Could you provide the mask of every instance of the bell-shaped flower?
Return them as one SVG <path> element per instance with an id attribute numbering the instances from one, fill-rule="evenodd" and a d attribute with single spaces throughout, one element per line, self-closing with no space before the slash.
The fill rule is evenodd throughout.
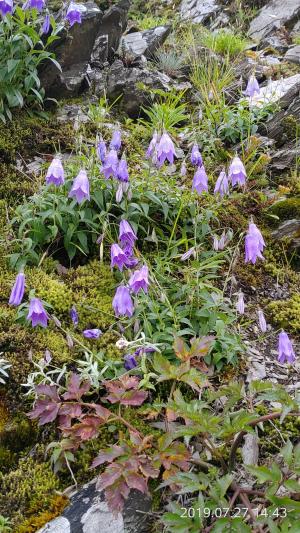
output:
<path id="1" fill-rule="evenodd" d="M 109 151 L 107 155 L 101 170 L 103 172 L 105 179 L 109 179 L 111 176 L 117 178 L 117 176 L 119 164 L 118 156 L 116 150 L 115 151 L 114 149 Z"/>
<path id="2" fill-rule="evenodd" d="M 253 75 L 252 74 L 249 78 L 245 92 L 245 95 L 251 98 L 256 94 L 260 94 L 260 89 L 259 84 L 255 76 Z"/>
<path id="3" fill-rule="evenodd" d="M 69 23 L 71 27 L 76 23 L 81 23 L 81 14 L 82 8 L 77 4 L 71 1 L 67 10 L 66 14 L 66 18 Z"/>
<path id="4" fill-rule="evenodd" d="M 244 296 L 242 292 L 240 291 L 238 296 L 237 305 L 236 303 L 236 308 L 239 314 L 243 315 L 245 313 L 245 309 Z"/>
<path id="5" fill-rule="evenodd" d="M 32 327 L 37 327 L 35 326 L 40 325 L 43 327 L 47 327 L 48 321 L 48 316 L 40 299 L 38 298 L 31 298 L 29 305 L 29 311 L 27 317 L 27 321 L 31 321 Z"/>
<path id="6" fill-rule="evenodd" d="M 133 229 L 129 223 L 129 222 L 125 220 L 121 220 L 119 228 L 119 240 L 123 248 L 126 246 L 133 248 L 136 240 L 137 240 L 137 237 Z"/>
<path id="7" fill-rule="evenodd" d="M 238 156 L 235 156 L 232 161 L 230 165 L 229 170 L 228 177 L 232 185 L 233 186 L 237 185 L 241 186 L 245 186 L 247 176 L 245 168 L 241 160 Z"/>
<path id="8" fill-rule="evenodd" d="M 259 327 L 262 333 L 265 333 L 267 330 L 267 325 L 265 317 L 263 312 L 260 308 L 258 311 L 258 321 Z"/>
<path id="9" fill-rule="evenodd" d="M 7 14 L 11 14 L 13 10 L 13 0 L 0 0 L 0 12 L 2 16 L 6 16 Z"/>
<path id="10" fill-rule="evenodd" d="M 245 262 L 252 262 L 252 265 L 256 263 L 257 259 L 261 259 L 264 260 L 262 253 L 265 246 L 264 240 L 260 231 L 254 223 L 250 223 L 249 226 L 248 232 L 245 238 Z"/>
<path id="11" fill-rule="evenodd" d="M 134 307 L 132 299 L 128 288 L 122 285 L 117 288 L 112 304 L 117 317 L 122 316 L 128 316 L 129 318 L 133 315 L 134 311 Z"/>
<path id="12" fill-rule="evenodd" d="M 115 265 L 116 266 L 118 267 L 120 271 L 122 271 L 124 266 L 126 266 L 128 260 L 128 256 L 126 254 L 120 247 L 118 244 L 113 244 L 111 247 L 111 267 L 112 269 Z"/>
<path id="13" fill-rule="evenodd" d="M 24 295 L 25 287 L 25 276 L 23 272 L 19 272 L 17 276 L 10 295 L 9 302 L 10 305 L 19 306 L 22 301 Z"/>
<path id="14" fill-rule="evenodd" d="M 77 204 L 81 204 L 85 199 L 90 200 L 90 191 L 89 180 L 85 170 L 81 170 L 78 175 L 75 179 L 69 193 L 69 197 L 76 198 Z"/>
<path id="15" fill-rule="evenodd" d="M 79 321 L 78 313 L 75 307 L 76 306 L 72 306 L 71 310 L 70 311 L 70 317 L 75 327 L 78 325 Z"/>
<path id="16" fill-rule="evenodd" d="M 135 354 L 128 354 L 124 356 L 124 368 L 128 371 L 133 369 L 137 367 L 138 365 Z"/>
<path id="17" fill-rule="evenodd" d="M 129 286 L 134 293 L 137 294 L 140 290 L 144 290 L 145 294 L 146 292 L 147 294 L 149 285 L 148 274 L 149 274 L 147 265 L 144 265 L 140 270 L 136 270 L 131 276 L 129 280 Z"/>
<path id="18" fill-rule="evenodd" d="M 192 148 L 191 152 L 191 156 L 190 158 L 192 165 L 196 166 L 200 166 L 203 164 L 203 160 L 197 143 L 195 143 Z"/>
<path id="19" fill-rule="evenodd" d="M 164 133 L 161 137 L 159 142 L 157 146 L 157 160 L 159 167 L 163 165 L 166 160 L 168 160 L 170 164 L 174 164 L 174 157 L 176 156 L 174 144 L 172 140 L 168 134 Z"/>
<path id="20" fill-rule="evenodd" d="M 24 11 L 25 10 L 30 9 L 38 9 L 36 10 L 41 11 L 44 9 L 45 5 L 45 0 L 27 0 L 23 6 Z"/>
<path id="21" fill-rule="evenodd" d="M 146 158 L 148 159 L 152 158 L 156 149 L 158 141 L 158 133 L 155 131 L 151 140 L 148 148 L 146 154 Z"/>
<path id="22" fill-rule="evenodd" d="M 279 334 L 278 351 L 278 361 L 282 364 L 287 363 L 285 362 L 292 363 L 296 360 L 295 354 L 292 343 L 287 334 L 284 330 Z"/>
<path id="23" fill-rule="evenodd" d="M 54 184 L 55 186 L 59 186 L 63 184 L 64 184 L 65 179 L 64 178 L 64 171 L 61 160 L 57 157 L 55 158 L 54 158 L 49 166 L 46 176 L 46 183 L 49 184 Z"/>
<path id="24" fill-rule="evenodd" d="M 129 175 L 128 171 L 127 162 L 125 158 L 123 157 L 120 161 L 118 166 L 117 175 L 117 179 L 120 181 L 127 183 L 129 180 Z"/>
<path id="25" fill-rule="evenodd" d="M 229 184 L 227 176 L 225 171 L 223 169 L 220 174 L 216 182 L 214 190 L 214 194 L 220 194 L 221 197 L 229 193 Z"/>
<path id="26" fill-rule="evenodd" d="M 88 329 L 83 331 L 83 335 L 85 338 L 92 339 L 97 339 L 102 335 L 102 331 L 100 329 L 94 328 L 96 329 Z"/>
<path id="27" fill-rule="evenodd" d="M 192 185 L 192 189 L 198 191 L 196 192 L 200 195 L 204 192 L 208 192 L 208 178 L 203 164 L 202 166 L 198 168 L 194 176 Z"/>
<path id="28" fill-rule="evenodd" d="M 110 144 L 110 149 L 112 150 L 116 150 L 116 151 L 120 150 L 122 141 L 121 140 L 121 131 L 119 130 L 115 130 L 112 137 Z"/>
<path id="29" fill-rule="evenodd" d="M 106 157 L 107 152 L 106 143 L 105 143 L 102 138 L 97 144 L 97 154 L 102 164 L 104 164 Z"/>

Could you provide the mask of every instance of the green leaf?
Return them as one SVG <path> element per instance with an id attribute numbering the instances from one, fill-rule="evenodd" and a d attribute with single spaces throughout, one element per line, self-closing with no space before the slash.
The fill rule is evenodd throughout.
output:
<path id="1" fill-rule="evenodd" d="M 276 463 L 272 463 L 271 467 L 261 466 L 253 466 L 247 465 L 245 466 L 248 471 L 255 476 L 260 484 L 264 483 L 268 481 L 275 482 L 280 482 L 282 478 L 282 475 L 280 470 L 277 464 Z"/>

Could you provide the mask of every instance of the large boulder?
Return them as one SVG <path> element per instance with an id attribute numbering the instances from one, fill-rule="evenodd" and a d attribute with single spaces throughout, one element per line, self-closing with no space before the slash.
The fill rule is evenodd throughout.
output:
<path id="1" fill-rule="evenodd" d="M 191 20 L 195 23 L 205 23 L 217 15 L 221 9 L 221 7 L 217 0 L 182 0 L 180 8 L 180 14 L 183 20 Z"/>
<path id="2" fill-rule="evenodd" d="M 64 511 L 61 516 L 51 521 L 39 530 L 38 533 L 149 533 L 150 528 L 149 521 L 149 512 L 151 509 L 151 499 L 137 491 L 132 491 L 125 505 L 123 512 L 115 515 L 109 510 L 105 501 L 103 492 L 96 491 L 96 480 L 85 485 L 71 497 L 70 504 Z"/>
<path id="3" fill-rule="evenodd" d="M 283 26 L 290 28 L 295 24 L 300 17 L 300 0 L 271 0 L 267 5 L 263 7 L 257 16 L 251 22 L 249 30 L 249 36 L 253 39 L 260 40 L 269 35 Z"/>
<path id="4" fill-rule="evenodd" d="M 114 101 L 120 97 L 120 105 L 123 111 L 127 113 L 130 117 L 135 118 L 139 115 L 141 107 L 147 104 L 150 99 L 148 89 L 154 89 L 169 90 L 169 84 L 171 81 L 169 77 L 163 73 L 145 68 L 126 68 L 121 60 L 116 60 L 112 65 L 108 73 L 106 80 L 106 93 L 109 100 Z"/>
<path id="5" fill-rule="evenodd" d="M 138 57 L 142 55 L 149 58 L 153 57 L 158 48 L 162 45 L 168 36 L 171 30 L 171 26 L 159 26 L 154 28 L 140 32 L 133 32 L 123 36 L 120 43 L 119 50 L 119 54 L 122 56 L 127 54 L 131 57 L 134 58 Z"/>
<path id="6" fill-rule="evenodd" d="M 48 97 L 61 98 L 79 95 L 88 85 L 88 73 L 90 64 L 101 67 L 108 59 L 112 59 L 119 45 L 120 40 L 127 24 L 127 15 L 130 4 L 128 0 L 121 0 L 118 4 L 112 7 L 104 14 L 93 1 L 89 1 L 84 4 L 79 4 L 82 15 L 82 24 L 75 24 L 69 29 L 65 28 L 60 32 L 59 39 L 52 45 L 56 58 L 61 67 L 61 72 L 54 63 L 47 62 L 42 68 L 40 74 L 41 83 L 44 88 Z M 59 16 L 63 18 L 63 13 Z"/>

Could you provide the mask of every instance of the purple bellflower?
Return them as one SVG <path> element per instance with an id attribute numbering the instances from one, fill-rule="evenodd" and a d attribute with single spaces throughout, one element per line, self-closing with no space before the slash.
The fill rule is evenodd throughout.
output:
<path id="1" fill-rule="evenodd" d="M 137 239 L 137 237 L 133 229 L 129 223 L 125 220 L 121 220 L 119 228 L 119 240 L 123 248 L 128 255 L 132 255 L 132 249 L 134 246 L 135 242 Z"/>
<path id="2" fill-rule="evenodd" d="M 120 161 L 118 166 L 117 175 L 117 179 L 122 182 L 128 183 L 129 181 L 129 175 L 128 171 L 127 162 L 125 158 L 123 157 Z"/>
<path id="3" fill-rule="evenodd" d="M 13 0 L 0 0 L 0 12 L 2 16 L 6 16 L 8 14 L 12 13 L 13 9 Z"/>
<path id="4" fill-rule="evenodd" d="M 153 156 L 157 146 L 158 140 L 158 133 L 155 131 L 151 140 L 148 148 L 146 154 L 146 158 L 149 159 Z"/>
<path id="5" fill-rule="evenodd" d="M 102 171 L 104 175 L 105 179 L 109 179 L 111 176 L 116 178 L 117 177 L 118 169 L 119 164 L 118 157 L 116 150 L 110 150 L 106 157 L 105 161 L 102 168 Z"/>
<path id="6" fill-rule="evenodd" d="M 255 264 L 258 258 L 264 260 L 262 253 L 265 246 L 264 240 L 260 231 L 254 223 L 250 223 L 249 226 L 248 232 L 245 238 L 245 262 L 252 262 L 252 264 Z"/>
<path id="7" fill-rule="evenodd" d="M 126 254 L 120 247 L 118 244 L 113 244 L 111 247 L 111 267 L 112 269 L 115 265 L 116 266 L 118 267 L 120 271 L 122 271 L 124 266 L 126 266 L 128 260 L 128 256 Z"/>
<path id="8" fill-rule="evenodd" d="M 130 293 L 128 288 L 122 285 L 117 288 L 112 304 L 117 317 L 122 316 L 132 317 L 134 311 L 134 307 L 133 302 L 131 298 Z"/>
<path id="9" fill-rule="evenodd" d="M 102 335 L 102 331 L 99 329 L 88 329 L 83 331 L 83 335 L 85 338 L 92 339 L 97 339 Z"/>
<path id="10" fill-rule="evenodd" d="M 265 333 L 267 330 L 267 325 L 265 317 L 263 312 L 260 308 L 258 311 L 258 321 L 259 327 L 262 333 Z"/>
<path id="11" fill-rule="evenodd" d="M 229 170 L 228 177 L 231 182 L 232 186 L 239 185 L 239 186 L 243 186 L 245 185 L 247 176 L 245 168 L 241 160 L 238 156 L 235 156 L 232 161 L 230 165 Z"/>
<path id="12" fill-rule="evenodd" d="M 229 193 L 229 184 L 227 176 L 225 171 L 223 169 L 220 174 L 216 182 L 214 192 L 215 195 L 218 194 L 222 197 L 227 194 Z"/>
<path id="13" fill-rule="evenodd" d="M 23 6 L 24 11 L 25 10 L 30 9 L 38 9 L 36 10 L 41 11 L 44 9 L 45 5 L 45 0 L 27 0 Z"/>
<path id="14" fill-rule="evenodd" d="M 192 256 L 196 257 L 195 256 L 195 248 L 193 247 L 191 248 L 180 257 L 180 258 L 181 261 L 185 261 L 189 259 Z"/>
<path id="15" fill-rule="evenodd" d="M 70 311 L 70 317 L 75 327 L 78 325 L 79 321 L 79 319 L 77 311 L 75 307 L 76 306 L 72 306 L 71 310 Z"/>
<path id="16" fill-rule="evenodd" d="M 78 4 L 71 2 L 69 5 L 68 10 L 67 8 L 66 18 L 69 23 L 71 27 L 76 23 L 81 23 L 81 10 Z"/>
<path id="17" fill-rule="evenodd" d="M 174 144 L 172 140 L 168 134 L 164 133 L 161 137 L 161 138 L 157 146 L 157 160 L 159 167 L 163 165 L 166 160 L 168 160 L 170 164 L 174 164 L 174 156 L 176 156 Z"/>
<path id="18" fill-rule="evenodd" d="M 29 311 L 27 316 L 27 320 L 32 322 L 32 327 L 37 327 L 35 326 L 40 325 L 43 327 L 47 327 L 48 321 L 48 316 L 40 299 L 38 298 L 31 298 L 29 305 Z"/>
<path id="19" fill-rule="evenodd" d="M 137 294 L 140 290 L 144 290 L 145 294 L 146 292 L 147 294 L 149 285 L 148 274 L 148 269 L 147 265 L 144 265 L 140 270 L 136 270 L 131 276 L 129 280 L 129 286 L 134 293 Z"/>
<path id="20" fill-rule="evenodd" d="M 245 311 L 245 309 L 244 296 L 242 292 L 239 292 L 238 298 L 236 306 L 236 308 L 239 313 L 239 314 L 243 315 Z"/>
<path id="21" fill-rule="evenodd" d="M 196 192 L 200 195 L 204 192 L 208 192 L 208 178 L 204 167 L 202 164 L 202 166 L 198 168 L 194 176 L 193 180 L 192 189 L 198 191 Z"/>
<path id="22" fill-rule="evenodd" d="M 76 198 L 77 203 L 80 204 L 86 199 L 89 200 L 90 198 L 90 193 L 89 180 L 85 170 L 81 170 L 75 179 L 69 193 L 69 197 Z"/>
<path id="23" fill-rule="evenodd" d="M 260 94 L 260 89 L 259 84 L 255 76 L 253 75 L 252 74 L 249 78 L 245 92 L 245 95 L 251 98 L 256 94 Z"/>
<path id="24" fill-rule="evenodd" d="M 197 143 L 195 143 L 192 148 L 190 160 L 191 160 L 192 165 L 196 166 L 200 166 L 203 164 L 203 160 Z"/>
<path id="25" fill-rule="evenodd" d="M 41 30 L 41 34 L 43 35 L 45 34 L 46 36 L 49 32 L 50 28 L 50 14 L 48 13 L 46 13 Z"/>
<path id="26" fill-rule="evenodd" d="M 24 295 L 25 287 L 25 276 L 23 272 L 19 272 L 17 276 L 10 295 L 9 302 L 10 305 L 19 306 L 22 301 Z"/>
<path id="27" fill-rule="evenodd" d="M 57 157 L 52 160 L 52 161 L 48 169 L 46 176 L 46 183 L 49 184 L 54 184 L 55 186 L 59 186 L 63 184 L 64 184 L 64 171 L 61 160 Z"/>
<path id="28" fill-rule="evenodd" d="M 121 131 L 117 130 L 113 132 L 113 134 L 110 145 L 110 149 L 112 150 L 116 150 L 116 151 L 120 150 L 121 146 Z"/>
<path id="29" fill-rule="evenodd" d="M 138 365 L 135 354 L 128 354 L 124 356 L 124 366 L 127 371 L 131 370 L 137 367 Z"/>
<path id="30" fill-rule="evenodd" d="M 107 152 L 106 143 L 105 143 L 102 138 L 98 143 L 97 146 L 97 154 L 99 158 L 103 165 L 105 162 Z"/>
<path id="31" fill-rule="evenodd" d="M 286 332 L 282 331 L 279 335 L 278 350 L 278 361 L 282 364 L 287 363 L 285 362 L 292 363 L 296 360 L 295 354 L 292 343 L 289 338 Z"/>

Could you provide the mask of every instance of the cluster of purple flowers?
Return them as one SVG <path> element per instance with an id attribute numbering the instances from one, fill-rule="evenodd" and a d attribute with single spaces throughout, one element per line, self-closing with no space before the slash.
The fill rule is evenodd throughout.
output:
<path id="1" fill-rule="evenodd" d="M 159 169 L 167 161 L 172 165 L 176 156 L 176 152 L 174 144 L 169 134 L 165 131 L 160 137 L 157 132 L 154 132 L 145 156 L 149 159 L 152 159 L 153 164 L 155 164 Z"/>

